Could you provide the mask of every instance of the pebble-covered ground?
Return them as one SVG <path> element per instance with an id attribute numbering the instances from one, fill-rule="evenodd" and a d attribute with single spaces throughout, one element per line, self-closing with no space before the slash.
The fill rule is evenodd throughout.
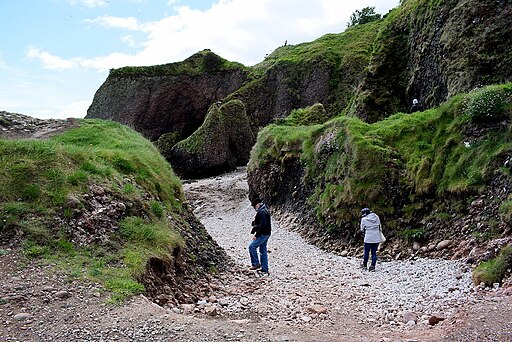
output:
<path id="1" fill-rule="evenodd" d="M 190 204 L 210 233 L 232 258 L 234 266 L 209 285 L 216 290 L 213 295 L 194 304 L 185 304 L 178 307 L 162 307 L 150 302 L 143 296 L 138 296 L 120 306 L 108 304 L 108 293 L 96 284 L 88 284 L 55 272 L 51 266 L 42 266 L 24 259 L 17 250 L 8 246 L 0 246 L 0 341 L 286 341 L 512 341 L 512 302 L 509 288 L 489 289 L 476 288 L 471 285 L 469 268 L 461 262 L 423 259 L 379 262 L 375 273 L 360 269 L 360 259 L 334 255 L 307 244 L 300 236 L 289 230 L 293 218 L 274 218 L 273 233 L 270 242 L 270 276 L 260 276 L 246 268 L 250 264 L 247 249 L 250 238 L 250 224 L 255 213 L 247 200 L 247 186 L 244 169 L 227 175 L 188 183 L 185 187 Z"/>
<path id="2" fill-rule="evenodd" d="M 470 268 L 458 261 L 420 259 L 405 261 L 379 262 L 374 273 L 360 267 L 361 260 L 353 257 L 341 257 L 327 252 L 306 243 L 298 234 L 287 229 L 286 225 L 274 219 L 273 232 L 269 241 L 270 277 L 254 281 L 264 284 L 251 294 L 249 300 L 263 319 L 284 321 L 291 325 L 312 322 L 334 327 L 336 316 L 349 316 L 363 324 L 369 324 L 390 330 L 413 329 L 415 325 L 427 327 L 432 316 L 448 319 L 453 316 L 459 307 L 474 300 L 475 290 L 472 286 Z M 248 192 L 244 171 L 240 171 L 226 176 L 201 181 L 197 186 L 193 183 L 187 184 L 186 189 L 192 205 L 196 207 L 196 213 L 212 236 L 240 266 L 249 265 L 247 246 L 250 241 L 250 225 L 255 213 L 248 200 L 241 195 Z M 217 208 L 220 199 L 225 202 L 227 211 L 205 210 L 205 207 Z M 226 192 L 235 200 L 228 200 L 219 193 Z M 218 193 L 204 190 L 206 188 L 217 189 Z"/>

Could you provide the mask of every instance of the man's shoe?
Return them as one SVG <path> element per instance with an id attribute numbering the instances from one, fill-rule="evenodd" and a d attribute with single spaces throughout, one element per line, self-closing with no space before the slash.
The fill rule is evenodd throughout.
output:
<path id="1" fill-rule="evenodd" d="M 257 273 L 263 276 L 268 276 L 269 274 L 269 272 L 267 271 L 263 271 L 261 268 L 257 270 Z"/>
<path id="2" fill-rule="evenodd" d="M 249 269 L 250 270 L 257 270 L 261 269 L 261 265 L 257 264 L 259 265 L 250 266 Z"/>
<path id="3" fill-rule="evenodd" d="M 363 269 L 367 269 L 367 265 L 366 264 L 362 264 L 359 266 Z"/>
<path id="4" fill-rule="evenodd" d="M 370 266 L 368 270 L 371 271 L 375 271 L 375 266 Z"/>

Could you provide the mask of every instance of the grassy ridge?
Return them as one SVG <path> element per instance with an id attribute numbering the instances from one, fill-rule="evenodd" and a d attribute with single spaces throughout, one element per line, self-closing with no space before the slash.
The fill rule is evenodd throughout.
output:
<path id="1" fill-rule="evenodd" d="M 415 203 L 416 199 L 426 195 L 438 196 L 476 192 L 483 188 L 494 172 L 508 172 L 500 169 L 506 154 L 512 152 L 512 135 L 508 126 L 499 123 L 512 117 L 512 83 L 477 90 L 469 94 L 456 96 L 437 108 L 411 115 L 399 113 L 375 124 L 367 124 L 356 118 L 341 116 L 322 125 L 308 126 L 294 126 L 277 124 L 271 125 L 260 132 L 257 143 L 251 154 L 250 172 L 265 164 L 274 163 L 282 166 L 287 157 L 299 157 L 306 169 L 305 183 L 313 184 L 314 192 L 308 200 L 315 209 L 320 222 L 335 230 L 343 223 L 356 217 L 360 207 L 369 206 L 384 214 L 394 214 L 398 209 L 390 200 L 390 191 L 404 191 L 410 203 Z M 502 215 L 510 215 L 505 206 L 502 210 Z"/>
<path id="2" fill-rule="evenodd" d="M 3 236 L 20 237 L 25 241 L 25 252 L 30 257 L 40 257 L 49 262 L 57 264 L 73 276 L 85 277 L 103 284 L 107 289 L 112 291 L 114 300 L 143 291 L 144 287 L 137 280 L 143 271 L 147 261 L 152 255 L 171 260 L 173 247 L 183 246 L 183 240 L 176 228 L 178 220 L 173 221 L 167 220 L 167 215 L 178 217 L 184 197 L 180 181 L 174 174 L 169 165 L 152 144 L 133 130 L 114 122 L 97 120 L 82 120 L 79 127 L 47 140 L 0 140 L 0 230 Z M 119 223 L 119 231 L 109 236 L 110 243 L 81 247 L 72 242 L 73 228 L 66 224 L 77 213 L 65 203 L 71 195 L 79 198 L 88 191 L 90 184 L 99 185 L 118 199 L 126 203 L 135 203 L 138 212 L 129 213 Z"/>
<path id="3" fill-rule="evenodd" d="M 110 70 L 109 75 L 117 77 L 140 76 L 146 76 L 150 77 L 155 76 L 162 76 L 197 75 L 203 73 L 233 70 L 245 70 L 246 68 L 240 63 L 228 61 L 213 53 L 209 50 L 203 50 L 193 55 L 182 62 L 180 62 L 150 66 L 129 66 Z"/>

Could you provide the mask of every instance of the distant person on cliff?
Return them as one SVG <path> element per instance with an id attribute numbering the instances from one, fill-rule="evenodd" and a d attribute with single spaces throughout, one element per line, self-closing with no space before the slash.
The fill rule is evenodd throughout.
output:
<path id="1" fill-rule="evenodd" d="M 250 270 L 256 270 L 264 274 L 268 275 L 269 273 L 267 245 L 268 240 L 271 234 L 271 216 L 268 207 L 257 197 L 251 201 L 251 204 L 256 211 L 256 215 L 254 220 L 252 223 L 252 227 L 251 234 L 254 234 L 252 241 L 249 246 L 249 250 L 251 261 L 251 265 Z M 259 258 L 257 251 L 259 248 Z"/>
<path id="2" fill-rule="evenodd" d="M 363 262 L 361 266 L 363 268 L 368 268 L 369 271 L 374 271 L 376 266 L 377 258 L 377 251 L 379 244 L 381 241 L 381 224 L 380 219 L 377 214 L 371 212 L 369 208 L 365 208 L 361 210 L 361 219 L 360 228 L 364 235 L 364 253 Z M 369 256 L 370 250 L 372 255 L 371 264 L 369 268 L 367 267 Z"/>
<path id="3" fill-rule="evenodd" d="M 417 99 L 413 99 L 413 103 L 410 109 L 410 113 L 415 113 L 413 112 L 421 111 L 423 110 L 423 106 L 421 105 Z"/>

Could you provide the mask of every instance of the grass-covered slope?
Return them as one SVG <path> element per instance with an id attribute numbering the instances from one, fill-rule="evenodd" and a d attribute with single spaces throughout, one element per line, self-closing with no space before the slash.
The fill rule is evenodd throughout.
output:
<path id="1" fill-rule="evenodd" d="M 301 211 L 306 214 L 310 208 L 320 229 L 348 243 L 357 230 L 360 208 L 368 207 L 382 215 L 388 234 L 401 238 L 446 238 L 459 235 L 472 236 L 496 236 L 510 225 L 510 199 L 507 192 L 511 184 L 510 170 L 504 166 L 512 155 L 512 84 L 477 89 L 466 95 L 455 96 L 439 107 L 412 114 L 398 113 L 377 123 L 369 124 L 357 118 L 342 116 L 322 125 L 300 126 L 273 124 L 262 130 L 252 151 L 249 169 L 250 190 L 264 196 L 267 201 L 282 207 L 290 206 L 302 196 L 306 205 Z M 477 215 L 484 217 L 477 223 L 467 219 L 473 201 L 483 195 L 483 207 Z"/>
<path id="2" fill-rule="evenodd" d="M 351 103 L 356 93 L 357 88 L 363 77 L 371 56 L 374 41 L 379 31 L 381 22 L 374 22 L 368 24 L 355 26 L 339 34 L 327 34 L 313 41 L 294 45 L 287 45 L 278 48 L 270 54 L 260 63 L 251 68 L 253 79 L 232 94 L 227 99 L 240 99 L 245 105 L 254 127 L 258 128 L 270 123 L 273 119 L 287 116 L 291 110 L 310 106 L 316 103 L 323 104 L 327 112 L 331 117 L 346 109 Z"/>
<path id="3" fill-rule="evenodd" d="M 164 293 L 173 301 L 180 301 L 180 281 L 185 280 L 192 281 L 202 273 L 222 262 L 224 255 L 183 203 L 185 199 L 180 182 L 169 165 L 152 144 L 134 131 L 117 123 L 97 120 L 81 120 L 80 126 L 46 140 L 0 140 L 0 239 L 3 243 L 22 244 L 27 257 L 38 257 L 59 267 L 70 276 L 86 278 L 100 283 L 113 293 L 113 299 L 119 299 L 135 293 L 162 294 L 162 289 L 157 287 L 163 282 L 152 270 L 156 265 L 173 277 L 165 280 L 166 284 L 173 287 L 174 293 Z"/>
<path id="4" fill-rule="evenodd" d="M 204 50 L 199 52 L 198 52 L 181 62 L 150 66 L 128 66 L 110 70 L 109 76 L 116 77 L 133 77 L 144 76 L 148 77 L 157 76 L 171 76 L 188 75 L 190 76 L 205 73 L 218 72 L 231 70 L 246 69 L 243 65 L 239 63 L 227 61 L 209 50 Z"/>

